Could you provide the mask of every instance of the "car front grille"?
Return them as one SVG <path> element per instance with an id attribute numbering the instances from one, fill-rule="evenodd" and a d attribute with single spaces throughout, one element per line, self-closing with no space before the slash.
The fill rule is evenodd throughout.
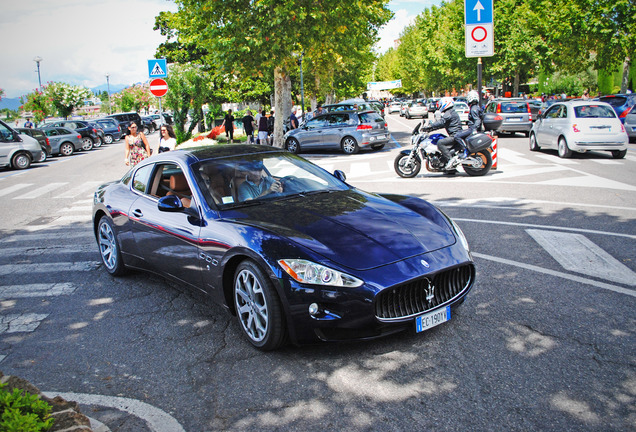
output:
<path id="1" fill-rule="evenodd" d="M 475 269 L 471 263 L 463 266 L 448 270 L 382 291 L 377 296 L 375 300 L 375 312 L 378 319 L 385 320 L 402 319 L 423 313 L 436 307 L 452 299 L 471 286 L 474 280 Z"/>

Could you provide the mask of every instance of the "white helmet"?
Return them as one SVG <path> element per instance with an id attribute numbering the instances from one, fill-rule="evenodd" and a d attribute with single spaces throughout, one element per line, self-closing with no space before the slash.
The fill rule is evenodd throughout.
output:
<path id="1" fill-rule="evenodd" d="M 438 103 L 439 109 L 442 112 L 453 107 L 454 105 L 454 101 L 452 97 L 444 97 L 440 99 Z"/>
<path id="2" fill-rule="evenodd" d="M 478 103 L 479 101 L 479 95 L 477 91 L 473 90 L 467 94 L 467 102 L 469 105 L 473 103 Z"/>

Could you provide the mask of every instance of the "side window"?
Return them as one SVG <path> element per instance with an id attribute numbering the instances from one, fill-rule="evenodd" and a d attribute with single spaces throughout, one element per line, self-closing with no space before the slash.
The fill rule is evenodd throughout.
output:
<path id="1" fill-rule="evenodd" d="M 146 193 L 147 192 L 150 179 L 150 175 L 154 166 L 154 165 L 150 164 L 140 168 L 135 172 L 133 180 L 133 188 L 142 193 Z"/>
<path id="2" fill-rule="evenodd" d="M 567 118 L 567 107 L 562 105 L 559 114 L 559 118 Z"/>
<path id="3" fill-rule="evenodd" d="M 0 124 L 0 141 L 7 142 L 12 141 L 14 136 L 13 132 L 3 124 Z"/>
<path id="4" fill-rule="evenodd" d="M 558 111 L 560 107 L 559 105 L 556 105 L 549 108 L 545 115 L 545 118 L 556 118 L 558 115 Z"/>
<path id="5" fill-rule="evenodd" d="M 63 126 L 69 129 L 74 130 L 77 128 L 76 124 L 74 122 L 71 122 L 67 123 Z"/>

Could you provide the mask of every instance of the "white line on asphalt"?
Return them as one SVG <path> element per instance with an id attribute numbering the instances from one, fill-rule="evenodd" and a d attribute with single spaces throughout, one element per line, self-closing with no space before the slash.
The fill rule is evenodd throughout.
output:
<path id="1" fill-rule="evenodd" d="M 76 288 L 72 283 L 53 283 L 51 284 L 28 284 L 4 286 L 0 287 L 0 299 L 32 298 L 33 297 L 47 297 L 63 295 L 68 295 L 74 292 Z"/>
<path id="2" fill-rule="evenodd" d="M 45 319 L 50 314 L 42 314 L 26 313 L 24 314 L 18 314 L 0 315 L 0 334 L 5 333 L 32 332 L 40 325 L 41 321 Z"/>
<path id="3" fill-rule="evenodd" d="M 574 160 L 559 158 L 557 156 L 544 154 L 537 154 L 536 157 L 539 158 L 543 159 L 549 162 L 550 163 L 560 165 L 576 165 L 580 163 Z"/>
<path id="4" fill-rule="evenodd" d="M 65 225 L 60 223 L 57 219 L 48 224 L 38 225 L 28 225 L 21 228 L 22 231 L 32 232 L 36 232 L 44 230 L 56 229 L 58 230 Z M 90 231 L 90 224 L 91 218 L 90 217 L 79 220 L 74 220 L 73 229 L 86 229 Z M 66 237 L 66 233 L 61 234 L 62 239 Z M 68 224 L 68 221 L 65 222 Z"/>
<path id="5" fill-rule="evenodd" d="M 540 185 L 563 186 L 583 187 L 590 188 L 602 188 L 623 190 L 630 191 L 636 191 L 636 186 L 631 185 L 589 174 L 582 176 L 561 178 L 535 182 L 532 184 Z"/>
<path id="6" fill-rule="evenodd" d="M 581 234 L 577 234 L 546 230 L 529 229 L 525 231 L 566 270 L 578 273 L 632 286 L 636 285 L 636 273 L 620 262 Z"/>
<path id="7" fill-rule="evenodd" d="M 622 161 L 609 159 L 589 159 L 593 162 L 596 163 L 603 165 L 622 165 L 623 163 Z"/>
<path id="8" fill-rule="evenodd" d="M 454 221 L 470 222 L 491 224 L 513 226 L 535 228 L 551 230 L 557 229 L 563 231 L 568 231 L 585 233 L 629 238 L 632 239 L 636 239 L 636 235 L 627 234 L 584 229 L 556 226 L 551 226 L 532 224 L 511 222 L 495 221 L 481 220 L 462 218 L 453 218 Z"/>
<path id="9" fill-rule="evenodd" d="M 70 271 L 70 272 L 83 271 L 91 271 L 96 269 L 100 265 L 100 261 L 86 261 L 82 262 L 62 262 L 48 263 L 26 264 L 21 264 L 15 265 L 11 264 L 5 265 L 0 265 L 0 276 L 12 274 L 25 273 L 23 274 L 42 273 L 56 273 Z"/>
<path id="10" fill-rule="evenodd" d="M 19 190 L 33 185 L 31 184 L 17 184 L 12 186 L 11 186 L 4 189 L 0 190 L 0 197 L 2 197 L 10 194 Z"/>
<path id="11" fill-rule="evenodd" d="M 60 393 L 48 391 L 43 392 L 47 397 L 52 398 L 59 395 L 68 401 L 74 401 L 84 405 L 105 406 L 129 413 L 145 421 L 152 432 L 186 432 L 183 428 L 174 418 L 164 411 L 144 402 L 134 399 L 119 397 L 78 393 Z"/>
<path id="12" fill-rule="evenodd" d="M 529 159 L 521 153 L 505 148 L 499 147 L 497 155 L 499 158 L 504 160 L 506 165 L 538 165 L 539 163 Z"/>
<path id="13" fill-rule="evenodd" d="M 92 206 L 88 205 L 84 206 L 77 205 L 72 207 L 60 209 L 57 213 L 68 212 L 73 212 L 75 211 L 83 213 L 90 215 L 92 210 Z"/>
<path id="14" fill-rule="evenodd" d="M 85 231 L 78 230 L 80 231 L 63 232 L 58 229 L 55 232 L 34 234 L 17 234 L 1 239 L 0 243 L 25 242 L 38 242 L 38 245 L 47 240 L 67 240 L 81 238 L 94 239 L 93 232 L 89 230 Z"/>
<path id="15" fill-rule="evenodd" d="M 52 197 L 55 198 L 72 198 L 81 194 L 88 194 L 90 190 L 90 194 L 92 195 L 98 185 L 103 184 L 103 181 L 94 181 L 90 182 L 87 182 L 72 189 L 68 190 L 60 195 Z"/>
<path id="16" fill-rule="evenodd" d="M 473 252 L 472 255 L 475 257 L 504 264 L 523 268 L 532 271 L 566 279 L 576 282 L 594 286 L 599 288 L 634 297 L 636 297 L 636 291 L 605 283 L 569 274 L 551 270 L 528 264 L 506 259 L 478 253 Z"/>
<path id="17" fill-rule="evenodd" d="M 50 183 L 44 186 L 38 188 L 26 194 L 15 197 L 12 199 L 31 199 L 39 197 L 47 193 L 67 184 L 69 184 L 65 182 L 59 183 Z"/>
<path id="18" fill-rule="evenodd" d="M 563 202 L 543 200 L 523 199 L 500 197 L 492 197 L 490 198 L 464 199 L 459 200 L 447 201 L 440 200 L 430 201 L 436 205 L 451 206 L 465 206 L 469 207 L 486 205 L 487 206 L 496 206 L 499 204 L 513 205 L 542 204 L 571 207 L 584 207 L 610 209 L 636 212 L 636 207 L 628 207 L 612 206 L 596 204 L 590 204 Z"/>

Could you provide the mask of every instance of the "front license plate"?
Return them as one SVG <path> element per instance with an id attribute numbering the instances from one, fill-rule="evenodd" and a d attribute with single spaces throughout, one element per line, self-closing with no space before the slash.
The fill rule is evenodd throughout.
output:
<path id="1" fill-rule="evenodd" d="M 449 305 L 445 308 L 441 309 L 431 312 L 427 314 L 416 317 L 416 332 L 419 333 L 443 323 L 451 319 L 451 309 Z"/>

